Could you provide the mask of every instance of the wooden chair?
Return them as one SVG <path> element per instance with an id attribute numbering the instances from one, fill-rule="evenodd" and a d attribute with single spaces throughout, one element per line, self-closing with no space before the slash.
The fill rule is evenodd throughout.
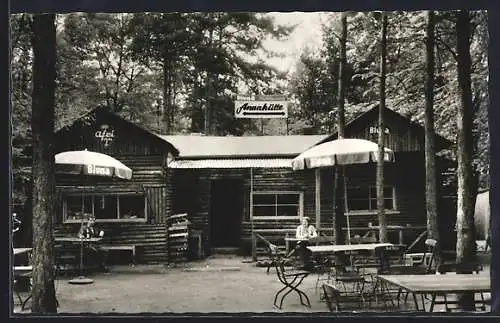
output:
<path id="1" fill-rule="evenodd" d="M 275 265 L 277 276 L 279 280 L 284 286 L 276 294 L 274 300 L 274 306 L 281 309 L 285 298 L 288 295 L 292 292 L 296 292 L 299 296 L 301 304 L 308 307 L 311 307 L 309 299 L 307 295 L 301 290 L 299 288 L 303 281 L 310 273 L 306 271 L 289 271 L 285 269 L 285 261 L 281 257 L 279 253 L 278 249 L 276 245 L 270 243 L 268 244 L 269 252 L 272 257 L 272 261 Z M 278 306 L 278 299 L 281 295 L 279 302 Z"/>

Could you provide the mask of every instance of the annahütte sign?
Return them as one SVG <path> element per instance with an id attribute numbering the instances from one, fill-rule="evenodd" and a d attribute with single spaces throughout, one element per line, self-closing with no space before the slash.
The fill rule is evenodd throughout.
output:
<path id="1" fill-rule="evenodd" d="M 235 117 L 238 118 L 287 118 L 288 114 L 288 102 L 285 100 L 237 100 L 235 103 Z"/>

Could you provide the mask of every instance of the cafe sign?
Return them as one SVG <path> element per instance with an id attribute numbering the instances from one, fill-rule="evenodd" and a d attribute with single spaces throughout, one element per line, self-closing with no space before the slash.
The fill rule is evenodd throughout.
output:
<path id="1" fill-rule="evenodd" d="M 288 118 L 288 102 L 283 98 L 276 99 L 276 96 L 261 96 L 255 99 L 249 98 L 243 99 L 239 99 L 235 101 L 235 108 L 234 112 L 236 118 Z"/>
<path id="2" fill-rule="evenodd" d="M 100 125 L 100 129 L 95 132 L 95 138 L 99 140 L 104 144 L 104 147 L 108 147 L 112 142 L 115 138 L 115 130 L 110 128 L 110 126 L 106 124 Z"/>

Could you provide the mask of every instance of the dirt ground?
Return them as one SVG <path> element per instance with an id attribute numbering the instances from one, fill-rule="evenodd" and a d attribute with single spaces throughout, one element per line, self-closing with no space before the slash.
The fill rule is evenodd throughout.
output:
<path id="1" fill-rule="evenodd" d="M 311 301 L 311 308 L 302 306 L 298 297 L 294 292 L 286 297 L 282 311 L 273 307 L 274 295 L 283 286 L 278 280 L 274 269 L 266 275 L 266 268 L 257 267 L 246 258 L 225 256 L 224 258 L 212 258 L 199 262 L 192 262 L 185 265 L 168 268 L 162 265 L 117 266 L 110 268 L 110 272 L 93 275 L 94 283 L 89 285 L 73 285 L 68 283 L 69 277 L 56 280 L 56 293 L 59 304 L 58 313 L 93 313 L 97 314 L 108 313 L 202 313 L 217 312 L 232 313 L 251 312 L 255 313 L 272 312 L 297 312 L 306 313 L 327 311 L 326 303 L 320 300 L 320 289 L 315 288 L 317 274 L 312 274 L 305 279 L 302 288 Z M 20 306 L 16 302 L 14 312 L 20 313 Z M 28 309 L 22 313 L 29 313 Z"/>

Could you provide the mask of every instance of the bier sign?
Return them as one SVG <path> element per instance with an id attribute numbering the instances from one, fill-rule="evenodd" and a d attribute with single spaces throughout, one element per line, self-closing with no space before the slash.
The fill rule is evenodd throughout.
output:
<path id="1" fill-rule="evenodd" d="M 288 118 L 288 101 L 285 100 L 283 96 L 260 96 L 256 98 L 241 98 L 235 101 L 235 118 Z"/>

